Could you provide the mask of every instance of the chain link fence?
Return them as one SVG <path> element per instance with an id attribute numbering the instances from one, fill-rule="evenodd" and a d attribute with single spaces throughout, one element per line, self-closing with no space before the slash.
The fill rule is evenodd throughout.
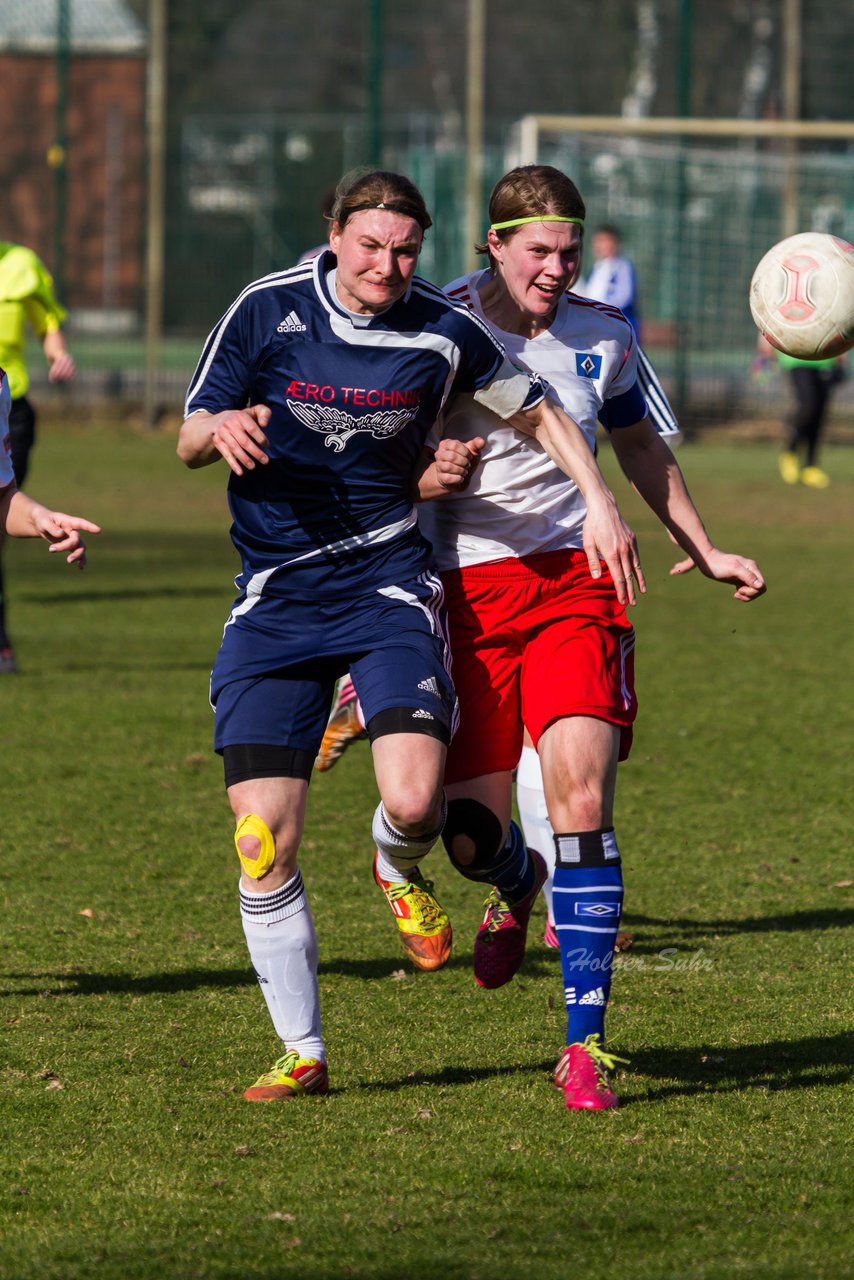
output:
<path id="1" fill-rule="evenodd" d="M 205 333 L 247 281 L 291 263 L 325 237 L 320 205 L 343 171 L 374 161 L 408 172 L 424 192 L 436 222 L 425 243 L 421 272 L 441 284 L 465 268 L 467 0 L 438 0 L 423 9 L 375 0 L 248 0 L 238 8 L 222 0 L 173 0 L 167 11 L 165 255 L 156 394 L 161 407 L 176 414 Z M 146 117 L 150 0 L 6 0 L 0 11 L 0 125 L 8 142 L 0 156 L 0 237 L 32 245 L 53 270 L 71 314 L 69 333 L 81 372 L 70 395 L 83 406 L 95 400 L 139 407 L 145 382 Z M 754 385 L 747 372 L 756 341 L 745 299 L 752 266 L 782 233 L 783 194 L 796 172 L 798 229 L 816 228 L 854 239 L 852 142 L 802 144 L 543 134 L 538 158 L 568 170 L 586 197 L 590 222 L 616 222 L 639 271 L 647 344 L 686 421 L 711 422 L 776 414 L 783 385 Z M 489 187 L 519 156 L 516 120 L 531 112 L 756 119 L 854 120 L 854 29 L 827 0 L 723 0 L 714 6 L 699 0 L 542 0 L 535 20 L 513 0 L 484 0 L 487 20 L 483 62 L 484 137 L 480 155 L 484 213 Z M 847 388 L 836 399 L 836 417 L 854 413 Z"/>

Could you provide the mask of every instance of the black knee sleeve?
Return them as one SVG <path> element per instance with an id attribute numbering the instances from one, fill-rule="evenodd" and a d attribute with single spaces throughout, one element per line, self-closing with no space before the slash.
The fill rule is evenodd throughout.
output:
<path id="1" fill-rule="evenodd" d="M 475 800 L 462 798 L 449 801 L 442 839 L 451 862 L 465 876 L 478 880 L 483 878 L 482 873 L 492 867 L 502 844 L 502 828 L 499 819 L 488 807 Z M 466 836 L 475 845 L 475 855 L 471 862 L 461 863 L 454 853 L 454 841 L 457 836 Z"/>

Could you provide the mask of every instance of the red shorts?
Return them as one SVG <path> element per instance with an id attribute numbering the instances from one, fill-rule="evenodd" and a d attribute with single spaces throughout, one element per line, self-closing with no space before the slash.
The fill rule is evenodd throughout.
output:
<path id="1" fill-rule="evenodd" d="M 460 726 L 449 748 L 445 779 L 449 783 L 515 768 L 521 752 L 523 723 L 535 743 L 553 721 L 577 714 L 601 719 L 621 727 L 620 760 L 628 757 L 637 705 L 634 687 L 634 632 L 605 566 L 600 580 L 592 579 L 584 551 L 564 550 L 452 570 L 442 575 L 448 609 L 454 680 L 460 704 Z"/>

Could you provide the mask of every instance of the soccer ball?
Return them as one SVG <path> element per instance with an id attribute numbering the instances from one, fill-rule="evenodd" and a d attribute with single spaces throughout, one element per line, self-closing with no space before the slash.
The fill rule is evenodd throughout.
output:
<path id="1" fill-rule="evenodd" d="M 825 359 L 841 354 L 854 346 L 854 246 L 830 234 L 807 232 L 790 236 L 774 245 L 758 263 L 750 283 L 749 299 L 752 316 L 757 327 L 770 344 L 785 354 L 801 359 Z"/>

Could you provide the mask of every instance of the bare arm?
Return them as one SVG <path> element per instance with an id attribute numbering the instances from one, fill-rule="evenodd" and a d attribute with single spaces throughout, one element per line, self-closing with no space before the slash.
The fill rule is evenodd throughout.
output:
<path id="1" fill-rule="evenodd" d="M 601 578 L 600 556 L 609 568 L 620 603 L 636 604 L 635 582 L 642 593 L 646 588 L 635 535 L 622 518 L 613 495 L 605 483 L 588 442 L 575 421 L 553 400 L 546 398 L 533 408 L 516 414 L 509 422 L 525 434 L 533 436 L 560 469 L 576 483 L 587 507 L 583 538 L 592 577 Z"/>
<path id="2" fill-rule="evenodd" d="M 67 348 L 62 333 L 57 330 L 46 332 L 42 340 L 43 350 L 48 363 L 49 371 L 49 379 L 53 382 L 66 381 L 73 377 L 76 371 L 76 363 Z"/>
<path id="3" fill-rule="evenodd" d="M 705 576 L 718 581 L 729 582 L 736 586 L 735 598 L 744 601 L 755 599 L 766 591 L 766 584 L 760 570 L 753 560 L 719 550 L 712 542 L 691 497 L 675 456 L 646 418 L 630 427 L 616 430 L 611 434 L 611 442 L 622 469 L 633 486 L 665 526 L 675 542 L 684 550 Z M 689 566 L 683 561 L 676 569 L 683 573 Z"/>
<path id="4" fill-rule="evenodd" d="M 100 527 L 85 519 L 50 510 L 16 488 L 13 483 L 0 494 L 0 530 L 12 536 L 21 537 L 40 537 L 50 543 L 49 552 L 67 552 L 67 562 L 83 568 L 86 562 L 86 547 L 80 535 L 81 531 L 96 534 L 100 532 Z"/>
<path id="5" fill-rule="evenodd" d="M 214 414 L 201 410 L 186 418 L 180 430 L 177 448 L 178 457 L 191 469 L 198 469 L 224 458 L 231 470 L 237 475 L 242 475 L 245 470 L 254 470 L 257 464 L 265 465 L 270 460 L 266 451 L 268 442 L 264 429 L 270 421 L 271 411 L 266 405 L 259 404 L 245 409 L 229 410 Z"/>

